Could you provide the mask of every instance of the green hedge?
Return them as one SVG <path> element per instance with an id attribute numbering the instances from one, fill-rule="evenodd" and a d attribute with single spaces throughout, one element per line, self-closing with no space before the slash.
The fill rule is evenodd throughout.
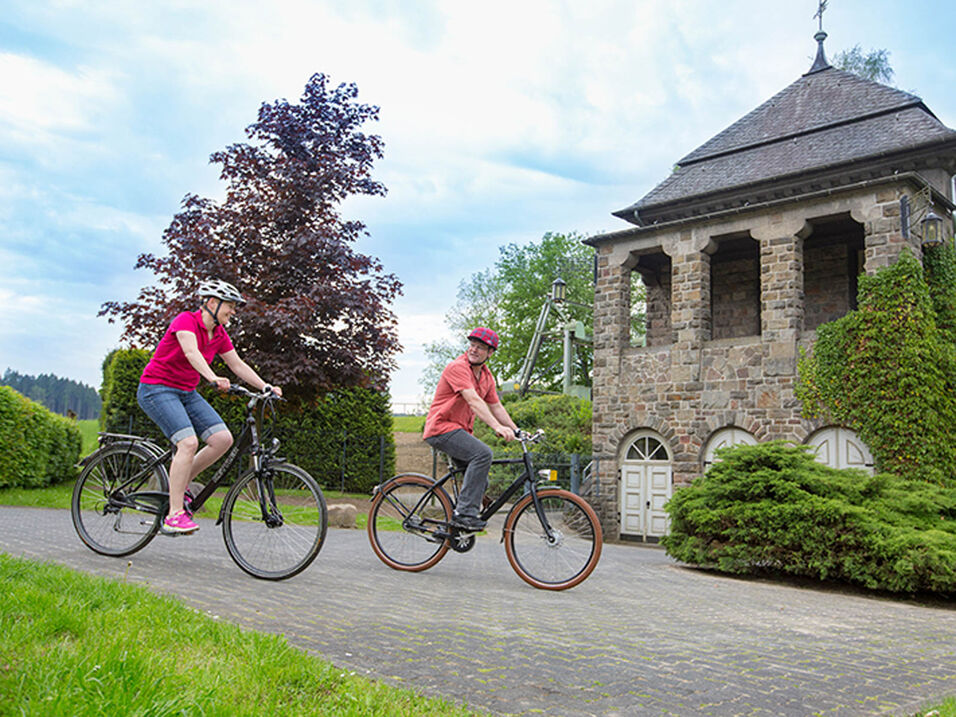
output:
<path id="1" fill-rule="evenodd" d="M 146 436 L 158 441 L 160 445 L 165 445 L 165 438 L 156 425 L 143 413 L 138 404 L 136 396 L 140 377 L 151 356 L 151 352 L 141 349 L 116 349 L 109 353 L 103 363 L 103 380 L 101 390 L 102 406 L 100 420 L 101 430 L 111 432 Z"/>
<path id="2" fill-rule="evenodd" d="M 510 394 L 503 397 L 503 404 L 515 423 L 522 429 L 532 432 L 542 428 L 545 432 L 545 440 L 533 447 L 535 465 L 538 469 L 553 468 L 558 470 L 560 485 L 567 487 L 570 482 L 570 454 L 577 454 L 584 459 L 590 457 L 592 451 L 591 428 L 591 404 L 588 400 L 566 395 L 538 395 L 522 398 L 515 394 Z M 489 427 L 479 419 L 475 421 L 475 435 L 493 448 L 496 457 L 521 456 L 521 445 L 517 442 L 508 443 L 496 437 Z M 496 496 L 520 474 L 521 466 L 493 466 L 489 475 L 489 495 Z"/>
<path id="3" fill-rule="evenodd" d="M 39 404 L 26 398 L 11 388 L 2 385 L 0 389 L 0 487 L 38 487 L 73 479 L 76 474 L 75 464 L 78 460 L 82 441 L 80 431 L 75 422 L 51 412 Z"/>
<path id="4" fill-rule="evenodd" d="M 670 534 L 661 539 L 669 554 L 682 562 L 710 567 L 729 573 L 756 574 L 767 571 L 797 576 L 844 581 L 869 588 L 900 593 L 932 592 L 943 595 L 956 595 L 956 490 L 887 473 L 872 476 L 856 470 L 837 470 L 818 463 L 804 447 L 774 442 L 748 446 L 735 446 L 718 452 L 719 461 L 689 486 L 678 491 L 666 506 L 672 522 Z"/>
<path id="5" fill-rule="evenodd" d="M 317 479 L 324 488 L 335 489 L 345 488 L 349 492 L 370 493 L 374 486 L 394 472 L 395 451 L 391 425 L 390 401 L 387 393 L 361 388 L 344 388 L 328 394 L 308 406 L 280 403 L 274 434 L 281 441 L 280 455 L 302 467 Z M 118 349 L 110 353 L 104 362 L 102 430 L 125 433 L 150 436 L 164 446 L 167 440 L 139 407 L 135 399 L 139 378 L 150 356 L 148 352 L 136 349 Z M 235 437 L 242 430 L 246 401 L 240 397 L 221 394 L 210 385 L 205 385 L 199 390 L 223 418 Z M 220 376 L 230 375 L 225 366 L 214 366 Z M 209 476 L 215 468 L 206 471 Z"/>

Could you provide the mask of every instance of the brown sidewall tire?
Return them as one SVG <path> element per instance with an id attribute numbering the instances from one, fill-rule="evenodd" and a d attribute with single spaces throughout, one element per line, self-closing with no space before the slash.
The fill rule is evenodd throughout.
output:
<path id="1" fill-rule="evenodd" d="M 531 494 L 524 495 L 513 507 L 507 516 L 504 529 L 506 554 L 513 569 L 524 581 L 536 588 L 555 591 L 568 589 L 581 583 L 592 573 L 599 561 L 603 544 L 603 535 L 599 519 L 591 506 L 581 497 L 564 489 L 552 488 L 537 489 L 538 498 L 558 497 L 571 502 L 580 508 L 590 521 L 594 534 L 594 545 L 592 553 L 584 568 L 570 580 L 559 583 L 551 583 L 543 582 L 530 575 L 523 569 L 514 552 L 513 540 L 515 523 L 520 515 L 526 508 L 534 511 Z"/>
<path id="2" fill-rule="evenodd" d="M 385 483 L 373 499 L 368 513 L 367 532 L 372 549 L 381 561 L 393 569 L 410 572 L 418 572 L 426 570 L 438 563 L 448 552 L 450 545 L 448 540 L 443 541 L 434 554 L 422 563 L 412 564 L 398 562 L 387 554 L 378 543 L 375 527 L 375 520 L 377 513 L 381 509 L 387 493 L 399 485 L 414 485 L 421 486 L 427 489 L 435 483 L 432 479 L 423 475 L 414 473 L 398 474 Z M 446 520 L 450 520 L 452 512 L 451 500 L 442 487 L 434 493 L 441 502 L 446 514 Z M 409 535 L 410 538 L 425 539 Z"/>

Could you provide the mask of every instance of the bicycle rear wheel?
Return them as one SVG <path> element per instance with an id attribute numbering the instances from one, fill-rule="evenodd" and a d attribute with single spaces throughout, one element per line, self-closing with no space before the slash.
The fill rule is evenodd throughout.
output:
<path id="1" fill-rule="evenodd" d="M 151 541 L 156 534 L 166 511 L 163 501 L 154 496 L 149 500 L 136 500 L 129 495 L 144 491 L 169 493 L 166 469 L 160 464 L 153 465 L 154 455 L 141 446 L 127 443 L 106 447 L 84 468 L 76 482 L 71 499 L 71 514 L 76 531 L 85 545 L 97 553 L 117 557 L 134 553 Z M 135 479 L 123 492 L 117 492 L 118 487 L 136 475 Z"/>
<path id="2" fill-rule="evenodd" d="M 328 522 L 326 502 L 318 484 L 306 471 L 292 464 L 278 463 L 259 474 L 251 470 L 242 475 L 227 494 L 223 504 L 223 535 L 227 551 L 240 568 L 254 577 L 271 580 L 280 580 L 299 574 L 312 563 L 324 543 Z"/>
<path id="3" fill-rule="evenodd" d="M 563 590 L 577 585 L 589 576 L 599 561 L 602 545 L 602 531 L 596 514 L 587 502 L 578 496 L 563 489 L 540 489 L 537 493 L 543 513 L 552 530 L 553 538 L 549 540 L 536 510 L 531 494 L 527 494 L 517 502 L 507 516 L 505 524 L 505 545 L 507 557 L 513 568 L 521 578 L 536 588 L 552 590 Z"/>
<path id="4" fill-rule="evenodd" d="M 451 501 L 446 492 L 441 488 L 429 493 L 434 481 L 425 476 L 414 474 L 402 474 L 391 479 L 375 496 L 369 511 L 367 530 L 372 547 L 377 556 L 387 565 L 397 570 L 416 572 L 428 569 L 438 563 L 448 551 L 449 543 L 447 539 L 435 537 L 434 530 L 450 520 L 452 511 Z"/>

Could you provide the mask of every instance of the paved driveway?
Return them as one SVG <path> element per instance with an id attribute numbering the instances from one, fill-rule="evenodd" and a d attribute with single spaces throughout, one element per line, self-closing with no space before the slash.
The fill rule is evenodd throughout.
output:
<path id="1" fill-rule="evenodd" d="M 450 553 L 435 569 L 415 575 L 387 569 L 373 554 L 362 531 L 332 530 L 316 562 L 302 576 L 274 584 L 249 578 L 229 560 L 218 529 L 208 519 L 195 537 L 159 538 L 129 560 L 104 558 L 86 549 L 75 535 L 67 511 L 0 507 L 0 550 L 16 555 L 49 560 L 98 575 L 127 579 L 183 598 L 190 606 L 253 629 L 285 634 L 292 643 L 370 677 L 454 699 L 495 714 L 604 715 L 908 715 L 940 696 L 956 694 L 956 612 L 953 605 L 889 600 L 857 592 L 730 578 L 678 566 L 657 548 L 606 545 L 599 567 L 584 584 L 563 593 L 538 592 L 512 573 L 498 539 L 484 536 L 469 554 Z"/>

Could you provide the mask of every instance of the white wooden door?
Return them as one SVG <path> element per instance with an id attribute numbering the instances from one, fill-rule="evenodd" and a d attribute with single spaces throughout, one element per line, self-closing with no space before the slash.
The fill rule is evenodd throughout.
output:
<path id="1" fill-rule="evenodd" d="M 849 468 L 856 468 L 873 472 L 874 461 L 868 449 L 855 432 L 850 429 L 835 427 L 831 427 L 819 431 L 811 436 L 807 443 L 813 450 L 818 461 L 824 464 L 838 469 Z"/>
<path id="2" fill-rule="evenodd" d="M 664 536 L 667 532 L 670 525 L 664 506 L 671 496 L 672 470 L 670 463 L 649 462 L 633 463 L 628 462 L 622 466 L 622 479 L 621 530 L 622 534 L 644 538 Z"/>

